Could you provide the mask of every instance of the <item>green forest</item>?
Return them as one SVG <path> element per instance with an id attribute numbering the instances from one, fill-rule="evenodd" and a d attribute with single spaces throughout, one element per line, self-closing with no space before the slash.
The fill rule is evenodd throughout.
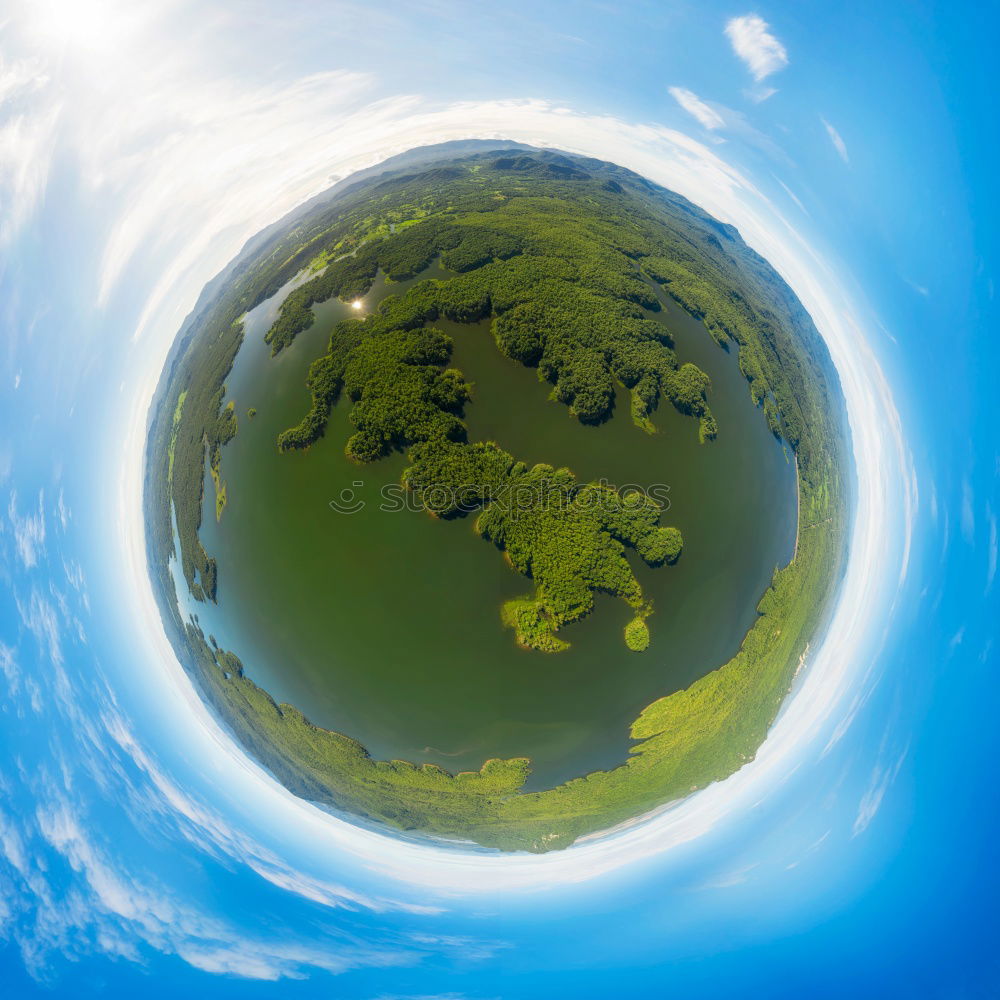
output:
<path id="1" fill-rule="evenodd" d="M 554 256 L 556 246 L 570 247 L 584 224 L 567 205 L 560 213 L 561 225 L 534 211 L 513 213 L 524 236 L 466 221 L 426 222 L 364 247 L 364 266 L 353 256 L 349 278 L 343 278 L 343 259 L 289 295 L 266 337 L 276 353 L 310 322 L 305 302 L 320 302 L 319 296 L 363 294 L 379 268 L 394 277 L 411 276 L 441 253 L 443 265 L 465 270 L 459 278 L 421 282 L 402 297 L 390 297 L 369 317 L 341 321 L 332 331 L 327 354 L 313 362 L 308 378 L 313 405 L 300 424 L 281 433 L 279 449 L 306 448 L 323 433 L 331 406 L 344 394 L 351 402 L 350 419 L 356 431 L 345 443 L 346 455 L 360 463 L 374 462 L 394 449 L 412 448 L 404 480 L 434 516 L 453 518 L 477 511 L 476 530 L 505 553 L 511 565 L 535 583 L 533 596 L 507 604 L 501 614 L 523 646 L 553 653 L 567 647 L 554 633 L 591 612 L 595 591 L 610 593 L 648 614 L 639 583 L 630 569 L 622 546 L 632 546 L 650 566 L 676 561 L 682 546 L 678 530 L 657 525 L 660 510 L 653 501 L 637 495 L 624 499 L 612 489 L 577 483 L 569 470 L 540 465 L 529 469 L 493 442 L 468 442 L 461 412 L 471 393 L 460 372 L 448 367 L 452 343 L 442 332 L 426 324 L 440 317 L 471 323 L 497 312 L 493 327 L 498 348 L 554 384 L 553 395 L 584 423 L 610 418 L 616 380 L 635 389 L 643 403 L 637 420 L 644 428 L 662 390 L 685 412 L 712 421 L 705 398 L 707 378 L 693 365 L 678 366 L 662 325 L 647 319 L 631 299 L 641 299 L 647 309 L 660 307 L 646 283 L 623 273 L 635 269 L 625 256 L 601 268 L 591 235 L 578 239 L 580 262 L 572 266 Z M 640 650 L 636 625 L 629 648 Z M 586 282 L 569 280 L 577 272 L 588 275 Z"/>
<path id="2" fill-rule="evenodd" d="M 492 442 L 466 444 L 434 439 L 413 447 L 411 465 L 404 473 L 406 484 L 420 496 L 428 510 L 438 516 L 452 517 L 480 509 L 475 531 L 503 551 L 514 568 L 535 582 L 533 596 L 508 602 L 503 609 L 504 623 L 513 628 L 521 645 L 553 653 L 566 646 L 555 634 L 558 629 L 591 613 L 596 591 L 617 595 L 645 616 L 650 609 L 625 557 L 625 544 L 634 548 L 648 565 L 657 566 L 677 560 L 683 543 L 676 528 L 659 526 L 660 506 L 636 490 L 624 495 L 615 489 L 596 484 L 579 485 L 570 471 L 541 464 L 529 468 Z M 633 639 L 629 648 L 641 649 Z"/>
<path id="3" fill-rule="evenodd" d="M 789 287 L 738 235 L 682 198 L 620 167 L 553 152 L 479 152 L 415 169 L 400 168 L 340 189 L 266 232 L 212 285 L 182 330 L 154 404 L 147 455 L 148 539 L 161 607 L 173 630 L 178 653 L 222 718 L 249 750 L 292 790 L 311 799 L 397 827 L 513 850 L 552 850 L 725 777 L 753 757 L 773 720 L 811 638 L 822 624 L 842 565 L 847 514 L 844 425 L 839 385 L 822 339 Z M 313 322 L 312 306 L 328 299 L 363 297 L 381 271 L 392 282 L 416 277 L 435 260 L 450 276 L 420 281 L 367 316 L 338 323 L 309 373 L 310 409 L 277 443 L 282 450 L 306 448 L 325 432 L 330 407 L 346 396 L 355 431 L 343 445 L 352 460 L 372 463 L 396 448 L 409 454 L 404 480 L 436 517 L 475 519 L 476 530 L 533 583 L 534 592 L 504 605 L 502 617 L 522 644 L 551 653 L 561 648 L 558 628 L 589 613 L 595 591 L 614 593 L 636 610 L 623 639 L 632 651 L 648 645 L 648 605 L 624 555 L 628 546 L 653 567 L 680 556 L 681 532 L 659 524 L 660 507 L 640 495 L 577 481 L 570 471 L 547 465 L 526 466 L 496 442 L 468 442 L 462 413 L 470 388 L 450 363 L 451 341 L 432 324 L 441 318 L 460 323 L 488 319 L 499 351 L 536 372 L 575 419 L 592 423 L 612 419 L 616 384 L 630 390 L 630 418 L 645 431 L 654 431 L 656 409 L 663 401 L 692 417 L 706 448 L 720 432 L 708 405 L 709 379 L 694 364 L 679 364 L 663 325 L 652 320 L 661 289 L 699 320 L 723 350 L 734 350 L 760 416 L 796 455 L 799 484 L 799 537 L 794 561 L 777 572 L 738 655 L 686 689 L 651 704 L 632 725 L 633 752 L 624 764 L 539 792 L 520 792 L 531 766 L 528 760 L 487 761 L 479 772 L 449 773 L 435 766 L 372 760 L 357 741 L 313 726 L 295 707 L 277 704 L 253 682 L 237 657 L 206 642 L 196 623 L 182 620 L 167 563 L 177 544 L 183 574 L 194 598 L 212 600 L 223 582 L 199 538 L 206 467 L 217 481 L 236 416 L 225 403 L 225 380 L 243 339 L 242 316 L 302 271 L 313 275 L 288 295 L 266 339 L 277 355 Z M 504 502 L 511 494 L 531 496 L 528 504 Z"/>

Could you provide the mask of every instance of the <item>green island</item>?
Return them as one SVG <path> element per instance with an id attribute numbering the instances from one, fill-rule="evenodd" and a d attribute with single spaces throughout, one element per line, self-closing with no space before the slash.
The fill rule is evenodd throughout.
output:
<path id="1" fill-rule="evenodd" d="M 731 774 L 755 755 L 825 617 L 842 568 L 847 518 L 845 430 L 838 382 L 823 342 L 790 288 L 736 233 L 675 194 L 611 163 L 522 148 L 482 148 L 431 151 L 343 183 L 256 237 L 205 292 L 177 338 L 151 413 L 146 472 L 147 537 L 157 597 L 179 656 L 223 721 L 250 752 L 293 792 L 341 812 L 401 829 L 508 850 L 550 851 L 625 821 Z M 452 773 L 437 764 L 375 759 L 352 737 L 314 725 L 296 707 L 276 703 L 237 656 L 206 637 L 196 613 L 184 616 L 178 586 L 209 606 L 226 584 L 204 542 L 205 471 L 215 486 L 216 520 L 226 507 L 225 448 L 237 432 L 234 402 L 226 402 L 226 383 L 244 341 L 246 315 L 286 288 L 264 339 L 276 361 L 316 322 L 316 308 L 332 299 L 356 303 L 358 314 L 333 323 L 325 351 L 308 368 L 306 412 L 273 441 L 283 454 L 309 450 L 329 433 L 332 410 L 346 406 L 351 430 L 339 444 L 361 468 L 403 454 L 402 485 L 426 516 L 458 524 L 467 521 L 533 589 L 490 610 L 540 664 L 569 647 L 560 630 L 604 609 L 594 598 L 611 594 L 631 609 L 620 641 L 625 657 L 647 649 L 672 608 L 655 604 L 643 590 L 631 554 L 648 567 L 668 567 L 682 557 L 681 530 L 660 523 L 666 510 L 640 490 L 579 478 L 553 455 L 552 463 L 521 460 L 499 440 L 471 438 L 466 412 L 477 389 L 453 363 L 455 327 L 487 324 L 498 354 L 536 373 L 570 418 L 590 427 L 622 418 L 615 409 L 622 392 L 636 434 L 656 434 L 662 404 L 687 417 L 705 449 L 727 433 L 709 407 L 710 379 L 697 365 L 679 360 L 668 328 L 656 318 L 667 298 L 701 323 L 721 351 L 734 352 L 761 420 L 794 453 L 798 495 L 798 531 L 793 559 L 775 572 L 737 654 L 726 663 L 706 663 L 701 679 L 648 705 L 631 724 L 628 756 L 620 765 L 537 790 L 523 790 L 532 766 L 526 757 L 487 760 L 479 769 Z M 379 281 L 400 288 L 367 311 L 362 303 Z"/>

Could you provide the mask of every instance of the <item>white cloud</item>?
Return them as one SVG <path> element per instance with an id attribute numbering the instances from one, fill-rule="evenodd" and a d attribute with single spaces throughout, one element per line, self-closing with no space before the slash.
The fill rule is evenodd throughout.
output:
<path id="1" fill-rule="evenodd" d="M 221 816 L 180 789 L 147 754 L 124 719 L 117 712 L 109 710 L 102 717 L 103 729 L 146 778 L 138 784 L 142 791 L 130 793 L 136 801 L 141 796 L 146 799 L 144 808 L 162 806 L 179 827 L 188 826 L 190 830 L 182 830 L 190 840 L 204 848 L 208 839 L 220 846 L 225 856 L 235 857 L 262 878 L 278 887 L 329 908 L 366 909 L 376 912 L 397 911 L 434 917 L 443 912 L 442 907 L 390 899 L 359 892 L 344 885 L 304 874 L 289 866 L 284 861 L 229 825 Z M 159 804 L 148 801 L 155 795 L 160 799 Z"/>
<path id="2" fill-rule="evenodd" d="M 745 90 L 744 95 L 749 99 L 755 103 L 762 103 L 778 92 L 777 88 L 766 86 L 761 86 Z"/>
<path id="3" fill-rule="evenodd" d="M 751 872 L 758 867 L 758 863 L 754 862 L 743 866 L 718 873 L 700 885 L 699 889 L 726 889 L 746 882 Z"/>
<path id="4" fill-rule="evenodd" d="M 30 217 L 42 196 L 47 182 L 56 139 L 60 108 L 52 102 L 44 111 L 34 106 L 35 96 L 49 85 L 49 79 L 43 63 L 35 58 L 7 62 L 0 55 L 0 248 L 9 243 Z"/>
<path id="5" fill-rule="evenodd" d="M 789 62 L 786 50 L 782 43 L 770 33 L 769 26 L 759 15 L 752 13 L 733 18 L 726 23 L 725 32 L 735 52 L 745 63 L 756 81 L 760 82 L 768 76 L 784 68 Z M 764 95 L 769 96 L 773 91 Z"/>
<path id="6" fill-rule="evenodd" d="M 0 671 L 7 682 L 9 696 L 12 701 L 19 694 L 21 687 L 21 671 L 15 657 L 15 650 L 0 640 Z"/>
<path id="7" fill-rule="evenodd" d="M 841 159 L 847 164 L 849 161 L 849 157 L 845 142 L 838 131 L 824 118 L 820 118 L 833 145 Z"/>
<path id="8" fill-rule="evenodd" d="M 887 766 L 880 763 L 874 769 L 871 776 L 870 783 L 860 802 L 857 816 L 853 825 L 852 836 L 856 836 L 865 831 L 875 817 L 883 802 L 886 793 L 898 774 L 907 755 L 907 750 L 904 750 L 892 765 Z"/>
<path id="9" fill-rule="evenodd" d="M 420 932 L 414 932 L 408 935 L 410 940 L 422 946 L 434 949 L 451 951 L 461 955 L 466 961 L 486 961 L 509 946 L 506 942 L 481 940 L 464 935 L 452 934 L 431 934 Z"/>
<path id="10" fill-rule="evenodd" d="M 684 110 L 697 120 L 705 129 L 713 130 L 722 127 L 725 123 L 723 117 L 690 90 L 676 86 L 669 89 L 670 94 L 680 106 Z"/>
<path id="11" fill-rule="evenodd" d="M 799 197 L 795 194 L 793 190 L 779 178 L 775 177 L 777 182 L 793 202 L 806 216 L 810 216 L 810 214 Z"/>
<path id="12" fill-rule="evenodd" d="M 56 513 L 64 533 L 68 527 L 68 525 L 71 513 L 65 502 L 64 491 L 60 489 L 56 507 Z"/>
<path id="13" fill-rule="evenodd" d="M 34 636 L 50 663 L 58 667 L 64 665 L 61 641 L 61 632 L 57 614 L 52 604 L 36 590 L 32 592 L 30 601 L 26 604 L 17 599 L 17 604 L 23 623 Z"/>
<path id="14" fill-rule="evenodd" d="M 412 963 L 420 957 L 411 950 L 396 948 L 388 950 L 361 944 L 327 942 L 323 947 L 312 947 L 271 935 L 266 939 L 255 939 L 229 923 L 181 901 L 142 874 L 125 869 L 117 854 L 103 850 L 86 828 L 80 816 L 66 797 L 54 796 L 36 810 L 37 831 L 43 842 L 64 857 L 83 882 L 77 888 L 77 904 L 64 913 L 47 915 L 54 926 L 93 937 L 134 947 L 133 941 L 177 956 L 199 970 L 262 980 L 302 978 L 310 968 L 337 974 L 360 966 L 384 967 Z M 20 843 L 3 841 L 4 849 L 17 848 Z M 50 943 L 59 943 L 57 935 L 52 935 Z"/>
<path id="15" fill-rule="evenodd" d="M 21 834 L 14 824 L 13 820 L 0 813 L 0 856 L 4 857 L 20 875 L 26 875 L 29 869 L 29 864 L 25 847 Z"/>
<path id="16" fill-rule="evenodd" d="M 315 119 L 340 119 L 341 128 L 361 128 L 361 123 L 352 121 L 349 109 L 371 82 L 364 74 L 336 70 L 307 76 L 283 89 L 260 91 L 205 82 L 199 90 L 176 87 L 176 76 L 155 81 L 155 99 L 146 94 L 135 108 L 94 109 L 93 113 L 102 148 L 88 150 L 88 174 L 98 189 L 114 189 L 123 211 L 112 228 L 101 262 L 99 303 L 105 304 L 135 255 L 155 247 L 170 258 L 137 324 L 137 337 L 159 309 L 167 291 L 208 252 L 228 224 L 249 222 L 256 231 L 270 221 L 276 199 L 286 200 L 289 208 L 327 187 L 326 173 L 317 174 L 333 157 L 334 141 L 314 149 L 311 158 L 286 155 Z M 149 104 L 157 105 L 163 120 L 183 123 L 158 137 L 150 127 Z M 146 151 L 141 166 L 115 156 L 120 147 L 138 144 Z M 376 128 L 382 113 L 375 107 L 367 127 Z M 192 171 L 192 161 L 202 166 Z"/>
<path id="17" fill-rule="evenodd" d="M 689 89 L 675 86 L 669 88 L 669 93 L 683 110 L 689 114 L 703 127 L 711 133 L 724 130 L 727 137 L 731 137 L 759 150 L 769 157 L 788 166 L 792 165 L 787 153 L 770 137 L 753 126 L 743 112 L 715 101 L 711 102 L 705 101 Z M 714 133 L 710 141 L 717 143 L 724 141 Z"/>
<path id="18" fill-rule="evenodd" d="M 74 692 L 66 672 L 62 643 L 62 630 L 59 610 L 35 588 L 26 603 L 16 596 L 15 601 L 23 625 L 35 638 L 41 654 L 38 665 L 51 672 L 51 676 L 44 676 L 44 687 L 47 692 L 54 692 L 62 706 L 67 709 L 72 708 Z M 36 712 L 40 706 L 40 694 L 37 688 L 26 682 L 26 687 L 32 698 L 32 707 Z"/>
<path id="19" fill-rule="evenodd" d="M 37 513 L 28 513 L 23 516 L 19 515 L 16 491 L 11 490 L 8 508 L 8 516 L 14 532 L 15 543 L 20 559 L 26 568 L 33 568 L 45 551 L 46 525 L 44 511 L 44 493 L 39 491 Z"/>

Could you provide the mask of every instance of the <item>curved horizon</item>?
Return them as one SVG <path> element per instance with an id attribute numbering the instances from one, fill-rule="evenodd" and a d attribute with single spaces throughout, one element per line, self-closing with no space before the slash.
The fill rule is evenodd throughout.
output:
<path id="1" fill-rule="evenodd" d="M 802 300 L 829 347 L 842 382 L 852 431 L 857 490 L 847 571 L 821 646 L 806 665 L 798 691 L 786 701 L 756 760 L 724 781 L 607 832 L 582 838 L 583 843 L 543 857 L 557 857 L 568 851 L 587 867 L 587 878 L 650 852 L 668 850 L 669 843 L 650 844 L 667 833 L 685 843 L 692 828 L 710 829 L 702 810 L 716 817 L 731 808 L 732 787 L 723 796 L 713 789 L 730 785 L 748 770 L 778 769 L 773 755 L 788 757 L 805 749 L 807 731 L 827 718 L 850 687 L 845 664 L 863 662 L 856 652 L 873 639 L 866 633 L 893 594 L 879 596 L 880 581 L 862 581 L 863 565 L 884 564 L 893 584 L 902 585 L 912 517 L 908 464 L 898 419 L 887 385 L 872 356 L 866 357 L 868 371 L 855 360 L 866 347 L 859 331 L 835 320 L 837 310 L 817 277 L 781 243 L 779 234 L 763 229 L 759 214 L 750 214 L 735 198 L 729 205 L 719 200 L 713 214 L 735 225 L 749 245 L 773 265 Z M 511 861 L 476 850 L 455 867 L 459 846 L 419 842 L 338 819 L 294 796 L 282 808 L 308 807 L 338 845 L 403 879 L 414 879 L 417 866 L 432 870 L 453 889 L 469 885 L 470 871 L 475 870 L 483 885 L 500 886 L 480 871 L 495 864 L 504 868 L 502 883 L 511 887 Z M 501 138 L 605 159 L 600 143 L 615 135 L 619 147 L 614 161 L 645 176 L 634 164 L 649 162 L 628 138 L 641 135 L 647 144 L 650 136 L 642 127 L 573 115 L 565 110 L 546 112 L 539 101 L 521 106 L 461 108 L 461 115 L 480 121 L 495 114 L 492 130 L 505 129 Z M 145 555 L 138 559 L 132 547 L 145 547 L 141 500 L 142 456 L 147 420 L 129 422 L 140 429 L 140 455 L 126 464 L 133 486 L 123 487 L 119 523 L 129 526 L 130 567 L 137 575 L 132 593 L 143 597 L 143 607 L 130 617 L 145 624 L 161 643 L 155 654 L 166 662 L 189 707 L 201 699 L 170 649 L 149 585 Z M 393 135 L 413 135 L 412 149 L 456 139 L 499 138 L 496 134 L 466 133 L 461 122 L 450 123 L 447 110 L 427 126 L 407 129 L 397 122 Z M 675 133 L 659 133 L 655 140 L 700 157 L 728 176 L 737 188 L 756 195 L 752 186 L 705 147 Z M 197 717 L 215 742 L 236 758 L 246 756 L 203 706 Z M 665 150 L 658 149 L 659 176 L 649 178 L 674 191 L 683 186 L 684 174 L 667 174 Z M 897 540 L 889 529 L 886 503 L 896 494 L 906 511 Z M 542 140 L 546 114 L 553 122 L 553 134 L 573 133 L 577 144 L 571 149 Z M 254 762 L 241 763 L 257 771 L 263 787 L 270 783 L 267 814 L 279 808 L 273 796 L 281 785 Z M 365 166 L 372 166 L 404 150 L 397 145 L 365 154 Z M 852 643 L 835 652 L 825 650 L 831 633 L 847 634 Z M 872 466 L 887 452 L 898 465 L 878 476 Z M 694 799 L 701 807 L 691 820 L 677 814 Z M 326 173 L 350 177 L 349 169 L 336 162 L 326 165 Z M 894 543 L 898 548 L 898 569 L 887 562 Z M 523 862 L 531 873 L 545 869 L 531 858 Z M 574 879 L 572 862 L 551 867 L 568 869 L 563 878 Z M 879 440 L 872 428 L 888 428 L 888 440 Z M 827 667 L 821 690 L 812 678 Z M 836 656 L 845 666 L 836 674 L 830 666 Z M 148 381 L 146 385 L 158 383 L 162 363 Z M 386 852 L 401 854 L 394 868 Z M 519 128 L 517 118 L 525 113 L 529 120 Z M 436 882 L 428 875 L 424 884 L 432 887 Z M 145 414 L 149 407 L 140 402 L 137 408 Z M 167 351 L 174 340 L 164 335 Z M 760 211 L 770 206 L 762 197 Z M 230 263 L 227 259 L 209 278 Z M 775 227 L 785 222 L 776 214 Z M 684 189 L 677 192 L 694 200 Z"/>

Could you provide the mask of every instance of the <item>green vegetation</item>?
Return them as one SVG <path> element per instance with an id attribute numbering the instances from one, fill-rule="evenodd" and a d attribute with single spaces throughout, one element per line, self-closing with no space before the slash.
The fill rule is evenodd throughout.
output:
<path id="1" fill-rule="evenodd" d="M 168 457 L 167 478 L 169 484 L 172 480 L 173 466 L 174 462 L 177 431 L 180 421 L 187 392 L 185 389 L 179 393 L 171 424 L 170 440 L 168 447 Z"/>
<path id="2" fill-rule="evenodd" d="M 249 407 L 247 413 L 248 419 L 253 419 L 257 413 L 257 409 L 254 407 Z"/>
<path id="3" fill-rule="evenodd" d="M 428 511 L 440 517 L 456 517 L 477 509 L 476 531 L 503 551 L 513 567 L 536 582 L 534 597 L 507 602 L 503 611 L 503 622 L 513 628 L 521 645 L 549 652 L 567 648 L 553 633 L 590 613 L 597 591 L 619 596 L 635 609 L 644 606 L 642 591 L 625 557 L 625 545 L 632 547 L 652 567 L 677 560 L 681 550 L 681 537 L 676 528 L 659 526 L 660 506 L 636 490 L 626 495 L 599 484 L 579 485 L 570 471 L 540 464 L 530 469 L 492 442 L 470 445 L 435 439 L 412 448 L 412 464 L 404 473 L 404 482 L 417 493 Z"/>
<path id="4" fill-rule="evenodd" d="M 216 519 L 220 520 L 227 501 L 227 487 L 225 483 L 221 483 L 221 485 L 217 484 L 216 493 Z"/>
<path id="5" fill-rule="evenodd" d="M 235 415 L 235 404 L 231 402 L 222 410 L 218 423 L 218 435 L 211 447 L 210 454 L 210 472 L 213 481 L 215 494 L 215 507 L 216 519 L 220 520 L 227 501 L 227 484 L 221 480 L 221 446 L 235 435 L 237 428 L 237 419 Z"/>
<path id="6" fill-rule="evenodd" d="M 681 411 L 698 417 L 703 438 L 713 438 L 718 430 L 706 400 L 709 378 L 692 363 L 679 367 L 664 326 L 648 317 L 661 307 L 648 277 L 636 265 L 637 246 L 629 231 L 609 231 L 604 199 L 594 204 L 545 198 L 531 187 L 520 197 L 483 205 L 479 196 L 466 211 L 446 210 L 400 233 L 366 242 L 351 256 L 338 259 L 325 272 L 291 292 L 266 337 L 276 354 L 312 323 L 312 305 L 337 295 L 345 300 L 366 294 L 380 268 L 391 281 L 414 277 L 439 255 L 442 266 L 458 273 L 452 279 L 422 281 L 400 297 L 389 297 L 359 328 L 356 320 L 346 320 L 333 329 L 329 353 L 314 363 L 309 379 L 314 405 L 301 423 L 281 436 L 282 449 L 307 447 L 323 433 L 329 408 L 339 395 L 348 358 L 395 330 L 413 330 L 440 318 L 471 323 L 492 316 L 495 343 L 506 356 L 538 370 L 539 376 L 553 384 L 553 395 L 584 423 L 597 423 L 611 417 L 615 380 L 632 390 L 632 416 L 636 423 L 652 431 L 650 416 L 663 395 Z"/>
<path id="7" fill-rule="evenodd" d="M 316 438 L 341 387 L 353 402 L 350 418 L 356 430 L 346 443 L 346 455 L 360 463 L 376 461 L 394 448 L 412 447 L 404 481 L 434 516 L 452 518 L 481 510 L 475 529 L 504 552 L 512 566 L 536 582 L 534 600 L 513 602 L 502 614 L 522 645 L 545 651 L 566 648 L 553 633 L 590 612 L 596 590 L 617 595 L 636 608 L 643 603 L 642 591 L 625 558 L 624 545 L 632 546 L 650 566 L 676 561 L 682 548 L 679 531 L 657 525 L 661 507 L 637 492 L 625 497 L 608 487 L 580 486 L 569 471 L 539 464 L 530 469 L 492 442 L 469 444 L 460 414 L 471 393 L 460 372 L 445 367 L 451 355 L 451 339 L 432 327 L 411 328 L 400 322 L 396 299 L 384 310 L 362 321 L 347 320 L 334 327 L 329 353 L 313 364 L 310 375 L 314 405 L 303 423 L 279 436 L 279 447 L 286 450 Z"/>
<path id="8" fill-rule="evenodd" d="M 296 794 L 400 828 L 473 841 L 505 850 L 547 851 L 567 846 L 580 836 L 607 828 L 729 775 L 753 758 L 779 708 L 807 646 L 823 616 L 823 609 L 802 595 L 825 592 L 837 540 L 823 525 L 804 526 L 796 560 L 778 574 L 759 606 L 760 616 L 734 659 L 682 691 L 651 704 L 632 725 L 631 735 L 637 742 L 625 764 L 608 771 L 598 771 L 541 792 L 520 792 L 530 766 L 523 758 L 487 761 L 480 771 L 452 775 L 433 765 L 418 766 L 404 761 L 374 761 L 354 739 L 313 726 L 295 707 L 277 704 L 244 674 L 237 658 L 207 647 L 195 626 L 187 627 L 199 674 L 212 702 L 252 753 Z"/>
<path id="9" fill-rule="evenodd" d="M 543 603 L 531 596 L 506 601 L 502 606 L 501 617 L 504 625 L 514 631 L 519 643 L 526 648 L 532 648 L 545 652 L 559 652 L 568 648 L 570 644 L 554 635 L 555 629 Z"/>
<path id="10" fill-rule="evenodd" d="M 349 322 L 337 326 L 332 337 L 338 348 L 312 365 L 309 378 L 315 404 L 302 424 L 281 434 L 278 445 L 283 450 L 305 446 L 321 434 L 328 411 L 343 385 L 354 404 L 351 417 L 357 431 L 346 444 L 347 455 L 359 463 L 374 461 L 396 447 L 437 438 L 461 439 L 465 428 L 458 414 L 468 397 L 468 388 L 457 371 L 441 369 L 450 356 L 451 341 L 437 329 L 382 329 L 377 322 Z"/>
<path id="11" fill-rule="evenodd" d="M 788 286 L 736 233 L 679 197 L 619 167 L 551 152 L 481 153 L 357 182 L 257 238 L 207 294 L 181 332 L 151 422 L 147 472 L 148 536 L 162 607 L 181 657 L 217 711 L 250 751 L 296 794 L 387 824 L 510 850 L 554 850 L 723 778 L 754 758 L 824 617 L 842 565 L 846 519 L 844 428 L 838 382 L 821 338 Z M 799 483 L 799 536 L 794 560 L 775 574 L 737 656 L 685 689 L 651 704 L 632 725 L 633 747 L 626 763 L 542 791 L 523 793 L 528 760 L 487 761 L 480 771 L 452 775 L 435 766 L 372 760 L 356 740 L 315 727 L 294 707 L 277 704 L 247 676 L 238 657 L 207 642 L 196 624 L 182 621 L 167 562 L 175 547 L 170 514 L 175 514 L 182 572 L 195 599 L 215 597 L 215 565 L 199 540 L 206 459 L 218 475 L 222 447 L 236 430 L 233 408 L 223 407 L 224 383 L 243 336 L 241 317 L 313 262 L 316 274 L 288 296 L 267 339 L 276 354 L 312 323 L 312 305 L 334 295 L 347 299 L 365 295 L 380 270 L 395 281 L 417 275 L 435 258 L 455 276 L 419 282 L 367 316 L 335 325 L 328 350 L 310 369 L 311 411 L 278 442 L 283 449 L 306 447 L 324 433 L 330 407 L 344 393 L 353 403 L 349 456 L 368 463 L 396 448 L 409 452 L 406 482 L 438 517 L 477 516 L 477 530 L 534 581 L 534 594 L 506 604 L 501 614 L 523 644 L 550 652 L 564 647 L 558 627 L 588 612 L 595 590 L 610 590 L 637 610 L 624 635 L 629 649 L 645 648 L 647 607 L 624 554 L 630 546 L 651 566 L 678 558 L 680 532 L 658 526 L 659 511 L 607 487 L 578 483 L 568 470 L 524 465 L 493 442 L 467 442 L 462 417 L 469 386 L 449 365 L 449 339 L 429 325 L 441 318 L 464 323 L 489 318 L 498 349 L 551 383 L 553 395 L 584 423 L 611 418 L 615 381 L 629 388 L 631 419 L 649 432 L 661 398 L 696 419 L 703 440 L 718 431 L 706 400 L 707 377 L 694 365 L 679 365 L 661 325 L 650 320 L 660 288 L 700 320 L 724 350 L 735 349 L 761 416 L 795 453 Z M 524 506 L 504 500 L 513 487 L 535 490 Z"/>
<path id="12" fill-rule="evenodd" d="M 638 615 L 626 625 L 624 634 L 626 644 L 632 651 L 643 651 L 648 647 L 650 640 L 649 630 L 644 618 L 642 615 Z"/>

